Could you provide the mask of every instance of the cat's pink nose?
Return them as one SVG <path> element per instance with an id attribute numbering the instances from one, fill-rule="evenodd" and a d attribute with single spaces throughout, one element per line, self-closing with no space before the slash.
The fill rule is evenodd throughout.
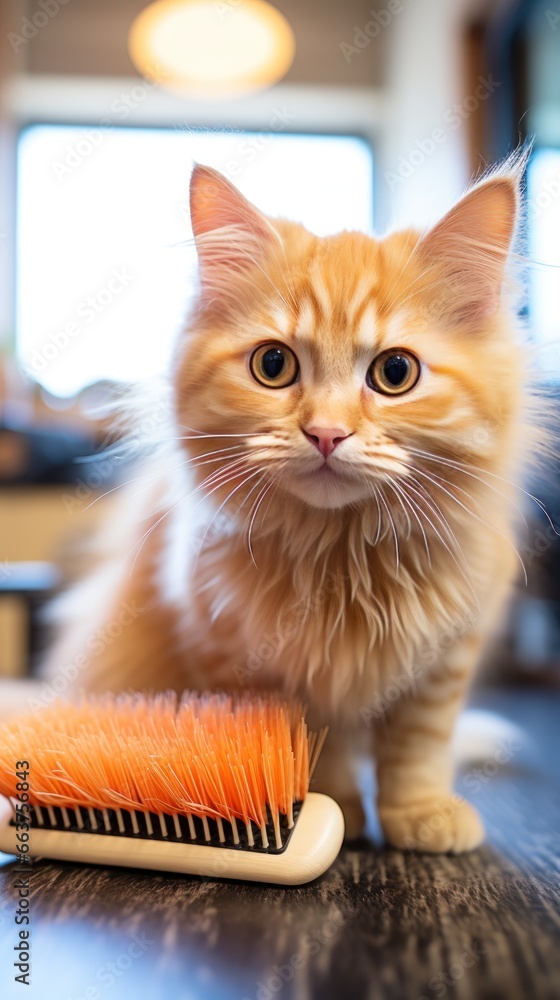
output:
<path id="1" fill-rule="evenodd" d="M 305 436 L 319 451 L 327 459 L 339 444 L 348 437 L 352 435 L 345 430 L 338 428 L 330 428 L 314 426 L 302 429 Z"/>

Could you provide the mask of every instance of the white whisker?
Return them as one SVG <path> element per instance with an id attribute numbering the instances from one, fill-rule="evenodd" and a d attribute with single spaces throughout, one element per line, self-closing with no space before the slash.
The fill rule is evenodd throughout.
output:
<path id="1" fill-rule="evenodd" d="M 374 547 L 378 544 L 380 538 L 382 525 L 382 518 L 380 506 L 378 496 L 377 487 L 371 483 L 373 494 L 377 505 L 378 519 L 376 533 L 375 538 L 373 543 Z"/>
<path id="2" fill-rule="evenodd" d="M 257 475 L 262 475 L 263 471 L 261 468 L 258 468 L 247 475 L 227 496 L 217 509 L 207 527 L 204 534 L 195 559 L 195 568 L 204 546 L 204 543 L 210 529 L 215 519 L 230 500 L 241 488 Z M 214 492 L 219 486 L 211 490 L 209 495 Z M 258 483 L 255 485 L 258 487 Z"/>
<path id="3" fill-rule="evenodd" d="M 213 473 L 191 492 L 181 497 L 170 507 L 165 512 L 144 534 L 132 547 L 126 554 L 124 561 L 129 557 L 135 548 L 139 547 L 130 570 L 132 572 L 142 548 L 145 543 L 154 530 L 182 503 L 201 490 L 206 488 L 208 483 L 212 482 L 212 489 L 206 492 L 204 496 L 209 496 L 223 485 L 227 485 L 231 480 L 244 474 L 243 468 L 236 472 L 231 471 L 233 467 L 243 464 L 246 459 L 239 459 L 223 469 Z M 214 485 L 216 478 L 224 476 L 220 480 Z M 195 504 L 195 509 L 199 505 Z"/>
<path id="4" fill-rule="evenodd" d="M 525 586 L 528 582 L 527 571 L 521 555 L 511 540 L 498 529 L 480 517 L 457 498 L 444 486 L 440 483 L 435 481 L 430 475 L 416 468 L 417 474 L 422 476 L 445 493 L 473 518 L 495 533 L 509 544 L 515 553 L 521 565 L 524 574 Z"/>
<path id="5" fill-rule="evenodd" d="M 251 539 L 252 530 L 260 507 L 266 496 L 277 480 L 277 477 L 266 484 L 258 495 L 256 500 L 253 504 L 249 516 L 251 517 L 246 537 L 248 549 L 253 563 L 258 570 L 258 567 L 254 556 Z"/>
<path id="6" fill-rule="evenodd" d="M 136 482 L 154 482 L 164 477 L 174 471 L 184 468 L 190 465 L 194 467 L 200 464 L 209 464 L 199 460 L 207 457 L 226 453 L 241 448 L 241 445 L 233 445 L 226 448 L 220 449 L 187 459 L 179 464 L 174 466 L 172 471 L 169 467 L 162 468 L 158 473 L 134 477 L 124 482 L 118 484 L 104 493 L 94 498 L 86 508 L 84 508 L 84 512 L 88 510 L 99 501 L 119 490 Z M 138 496 L 140 492 L 135 492 L 132 496 Z M 148 516 L 156 512 L 152 510 Z M 240 450 L 238 454 L 243 454 Z M 216 457 L 216 461 L 221 460 Z"/>
<path id="7" fill-rule="evenodd" d="M 478 597 L 474 588 L 472 581 L 465 571 L 447 543 L 427 513 L 423 511 L 426 521 L 432 529 L 456 565 L 472 593 L 477 605 L 479 604 Z M 410 485 L 410 476 L 407 482 L 408 488 L 422 501 L 427 504 L 430 509 L 441 522 L 443 517 L 443 524 L 453 540 L 461 556 L 466 563 L 464 553 L 456 538 L 436 503 L 437 511 L 434 508 L 432 504 L 435 503 L 430 497 L 425 495 L 425 492 L 420 492 Z M 422 488 L 422 484 L 416 483 Z"/>
<path id="8" fill-rule="evenodd" d="M 432 567 L 428 541 L 419 513 L 421 514 L 422 510 L 408 494 L 404 483 L 398 484 L 393 481 L 393 488 L 399 491 L 402 495 L 404 500 L 409 506 L 419 526 L 423 539 L 429 566 Z"/>
<path id="9" fill-rule="evenodd" d="M 405 515 L 406 520 L 407 524 L 407 534 L 406 538 L 407 542 L 410 539 L 412 531 L 412 525 L 410 517 L 406 508 L 403 502 L 402 497 L 399 492 L 396 488 L 394 480 L 390 477 L 387 477 L 388 484 L 390 489 L 394 492 Z"/>
<path id="10" fill-rule="evenodd" d="M 380 492 L 379 494 L 381 501 L 386 509 L 393 533 L 395 542 L 396 568 L 396 572 L 398 576 L 400 564 L 399 555 L 398 537 L 395 523 L 390 511 L 389 505 L 388 505 L 384 496 L 382 487 L 380 487 Z"/>
<path id="11" fill-rule="evenodd" d="M 520 510 L 512 499 L 491 484 L 486 482 L 474 473 L 478 472 L 498 480 L 522 493 L 537 504 L 545 515 L 549 523 L 556 535 L 560 535 L 554 524 L 544 503 L 538 498 L 514 482 L 489 471 L 473 465 L 442 457 L 419 449 L 409 448 L 410 453 L 452 468 L 479 481 L 483 485 L 502 496 L 515 506 L 518 511 Z"/>
<path id="12" fill-rule="evenodd" d="M 213 433 L 198 430 L 187 425 L 180 424 L 180 428 L 191 432 L 192 435 L 182 436 L 172 440 L 197 440 L 207 438 L 246 438 L 264 435 L 271 435 L 270 431 L 263 431 L 235 433 L 221 433 L 217 432 Z"/>

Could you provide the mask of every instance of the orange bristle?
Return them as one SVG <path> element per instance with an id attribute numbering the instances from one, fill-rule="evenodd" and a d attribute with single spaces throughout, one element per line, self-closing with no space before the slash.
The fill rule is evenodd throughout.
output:
<path id="1" fill-rule="evenodd" d="M 235 698 L 225 695 L 201 695 L 168 693 L 154 696 L 135 694 L 89 698 L 74 703 L 62 703 L 15 719 L 0 726 L 0 794 L 12 800 L 17 797 L 16 761 L 29 761 L 29 802 L 35 806 L 141 811 L 159 814 L 163 830 L 165 816 L 199 817 L 207 831 L 207 820 L 215 820 L 222 841 L 222 820 L 230 822 L 236 842 L 238 821 L 245 825 L 250 845 L 253 839 L 251 823 L 261 831 L 263 846 L 267 846 L 266 825 L 271 815 L 277 848 L 281 844 L 280 816 L 287 817 L 289 827 L 293 825 L 293 804 L 305 798 L 316 755 L 317 736 L 308 732 L 301 706 L 269 698 Z"/>

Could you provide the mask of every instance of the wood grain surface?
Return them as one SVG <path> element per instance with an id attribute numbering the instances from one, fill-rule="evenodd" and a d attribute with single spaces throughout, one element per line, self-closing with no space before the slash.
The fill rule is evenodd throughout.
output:
<path id="1" fill-rule="evenodd" d="M 0 874 L 0 998 L 31 997 L 43 1000 L 133 1000 L 275 1000 L 415 1000 L 447 997 L 451 1000 L 557 1000 L 560 996 L 560 723 L 558 694 L 525 692 L 489 693 L 478 700 L 521 724 L 525 736 L 511 745 L 507 764 L 490 759 L 459 774 L 457 786 L 483 813 L 489 834 L 485 847 L 459 858 L 405 854 L 383 848 L 372 839 L 345 846 L 333 868 L 318 881 L 302 888 L 283 888 L 163 874 L 37 862 L 31 874 L 32 986 L 14 983 L 15 883 L 22 869 L 4 856 Z"/>

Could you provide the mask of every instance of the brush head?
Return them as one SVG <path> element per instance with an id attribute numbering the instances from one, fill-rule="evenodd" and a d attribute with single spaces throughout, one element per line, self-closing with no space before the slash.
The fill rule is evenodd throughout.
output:
<path id="1" fill-rule="evenodd" d="M 225 695 L 165 694 L 157 695 L 108 695 L 59 704 L 0 725 L 0 794 L 13 801 L 18 797 L 16 761 L 29 761 L 29 801 L 33 825 L 62 830 L 99 832 L 114 835 L 181 840 L 257 850 L 283 851 L 308 790 L 310 777 L 325 735 L 309 734 L 301 705 L 270 698 L 236 698 Z"/>

